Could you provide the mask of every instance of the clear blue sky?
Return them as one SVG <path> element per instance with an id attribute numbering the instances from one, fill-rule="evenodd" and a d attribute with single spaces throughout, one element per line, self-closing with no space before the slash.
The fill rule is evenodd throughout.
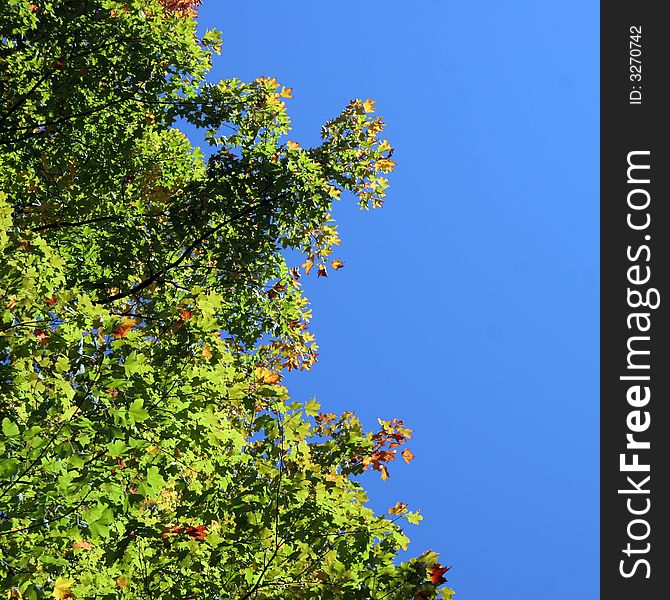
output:
<path id="1" fill-rule="evenodd" d="M 213 77 L 276 76 L 283 85 L 293 87 L 295 99 L 288 101 L 295 128 L 292 138 L 306 146 L 317 142 L 320 126 L 355 97 L 376 99 L 398 162 L 385 209 L 360 214 L 348 198 L 335 209 L 344 242 L 340 254 L 346 268 L 308 285 L 321 355 L 315 371 L 289 380 L 295 398 L 305 400 L 314 395 L 330 411 L 354 409 L 371 429 L 378 418 L 402 417 L 416 431 L 410 447 L 417 457 L 410 467 L 397 460 L 387 482 L 366 478 L 373 506 L 383 512 L 399 499 L 422 511 L 424 522 L 409 531 L 413 555 L 433 547 L 453 569 L 447 576 L 462 600 L 592 600 L 598 597 L 598 396 L 599 211 L 598 2 L 577 0 L 554 3 L 531 1 L 447 1 L 327 2 L 285 1 L 224 2 L 206 0 L 201 12 L 202 25 L 224 30 L 224 44 Z"/>

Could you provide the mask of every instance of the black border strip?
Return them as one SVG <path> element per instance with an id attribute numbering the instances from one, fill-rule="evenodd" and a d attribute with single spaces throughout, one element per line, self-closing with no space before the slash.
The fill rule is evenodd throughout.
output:
<path id="1" fill-rule="evenodd" d="M 670 491 L 666 477 L 670 455 L 670 424 L 668 420 L 670 359 L 668 320 L 670 249 L 670 185 L 670 70 L 670 31 L 661 14 L 664 3 L 631 1 L 601 4 L 601 563 L 601 598 L 609 600 L 656 600 L 670 596 L 668 579 Z"/>

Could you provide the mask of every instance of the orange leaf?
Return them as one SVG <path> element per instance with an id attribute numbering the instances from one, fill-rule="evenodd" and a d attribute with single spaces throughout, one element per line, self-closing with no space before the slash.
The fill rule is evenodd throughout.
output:
<path id="1" fill-rule="evenodd" d="M 277 385 L 281 380 L 282 376 L 264 367 L 259 367 L 255 369 L 255 374 L 259 382 L 266 385 Z"/>
<path id="2" fill-rule="evenodd" d="M 187 320 L 191 319 L 192 315 L 192 314 L 188 309 L 184 309 L 180 314 L 180 317 L 185 320 Z"/>
<path id="3" fill-rule="evenodd" d="M 204 540 L 207 535 L 207 526 L 203 524 L 196 526 L 190 526 L 186 528 L 185 533 L 194 539 L 199 540 Z"/>
<path id="4" fill-rule="evenodd" d="M 34 334 L 40 344 L 45 345 L 47 344 L 50 335 L 43 330 L 39 329 L 34 332 Z"/>
<path id="5" fill-rule="evenodd" d="M 300 145 L 296 142 L 292 141 L 288 141 L 287 143 L 287 147 L 291 150 L 295 150 L 293 151 L 300 149 Z"/>
<path id="6" fill-rule="evenodd" d="M 331 267 L 335 270 L 338 270 L 344 267 L 344 262 L 338 259 L 334 259 L 331 263 Z"/>
<path id="7" fill-rule="evenodd" d="M 45 299 L 45 302 L 46 306 L 50 307 L 54 305 L 57 301 L 57 297 L 55 296 L 53 296 L 53 297 Z"/>
<path id="8" fill-rule="evenodd" d="M 380 470 L 381 472 L 381 479 L 384 480 L 388 479 L 390 475 L 386 466 L 381 466 Z"/>
<path id="9" fill-rule="evenodd" d="M 293 88 L 287 88 L 282 86 L 282 90 L 279 95 L 280 97 L 285 98 L 293 98 L 292 94 Z"/>
<path id="10" fill-rule="evenodd" d="M 164 539 L 172 537 L 176 535 L 184 532 L 184 527 L 180 526 L 164 526 L 160 537 Z"/>
<path id="11" fill-rule="evenodd" d="M 74 542 L 72 545 L 73 549 L 81 549 L 89 551 L 93 550 L 93 546 L 89 541 L 85 540 L 81 540 Z"/>
<path id="12" fill-rule="evenodd" d="M 115 579 L 115 589 L 123 589 L 127 587 L 129 582 L 130 581 L 126 578 L 120 576 Z"/>
<path id="13" fill-rule="evenodd" d="M 124 338 L 126 337 L 129 331 L 133 328 L 136 323 L 135 319 L 128 318 L 124 318 L 116 328 L 112 331 L 112 335 L 115 339 Z"/>
<path id="14" fill-rule="evenodd" d="M 202 353 L 204 357 L 208 359 L 212 357 L 212 353 L 209 344 L 205 344 L 203 347 Z"/>
<path id="15" fill-rule="evenodd" d="M 406 463 L 408 464 L 412 461 L 414 457 L 413 453 L 408 449 L 404 449 L 401 454 Z"/>

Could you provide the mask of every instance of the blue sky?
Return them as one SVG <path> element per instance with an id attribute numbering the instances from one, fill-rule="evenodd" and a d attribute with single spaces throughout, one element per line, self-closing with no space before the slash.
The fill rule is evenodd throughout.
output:
<path id="1" fill-rule="evenodd" d="M 330 411 L 354 409 L 371 429 L 378 418 L 400 417 L 414 430 L 412 465 L 394 462 L 389 481 L 366 477 L 373 507 L 383 512 L 399 499 L 422 511 L 424 522 L 409 531 L 412 555 L 429 548 L 440 551 L 460 600 L 591 600 L 598 597 L 599 197 L 599 15 L 597 2 L 570 0 L 561 3 L 476 1 L 276 2 L 231 3 L 208 0 L 201 9 L 201 24 L 224 31 L 223 55 L 217 59 L 213 77 L 274 76 L 295 92 L 288 105 L 295 126 L 291 137 L 305 146 L 318 142 L 319 127 L 355 97 L 376 99 L 399 165 L 391 179 L 387 207 L 362 214 L 345 198 L 334 211 L 344 241 L 340 254 L 346 268 L 306 285 L 314 310 L 313 327 L 322 350 L 315 371 L 289 379 L 294 397 L 303 401 L 314 395 Z"/>

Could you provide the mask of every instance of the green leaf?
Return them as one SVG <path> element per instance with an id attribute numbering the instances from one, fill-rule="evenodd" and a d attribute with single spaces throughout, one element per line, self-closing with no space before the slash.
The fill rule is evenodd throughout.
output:
<path id="1" fill-rule="evenodd" d="M 19 433 L 19 428 L 17 424 L 5 417 L 2 421 L 2 428 L 3 434 L 7 437 L 16 437 Z"/>
<path id="2" fill-rule="evenodd" d="M 107 445 L 109 455 L 113 458 L 117 458 L 122 456 L 128 449 L 124 441 L 120 440 L 116 440 L 116 441 Z"/>
<path id="3" fill-rule="evenodd" d="M 147 410 L 143 408 L 143 400 L 140 398 L 136 398 L 131 404 L 128 410 L 128 415 L 132 423 L 140 422 L 144 421 L 149 418 L 149 414 Z"/>
<path id="4" fill-rule="evenodd" d="M 317 402 L 315 398 L 311 398 L 305 405 L 305 411 L 306 415 L 311 416 L 316 416 L 321 408 L 321 404 Z"/>

